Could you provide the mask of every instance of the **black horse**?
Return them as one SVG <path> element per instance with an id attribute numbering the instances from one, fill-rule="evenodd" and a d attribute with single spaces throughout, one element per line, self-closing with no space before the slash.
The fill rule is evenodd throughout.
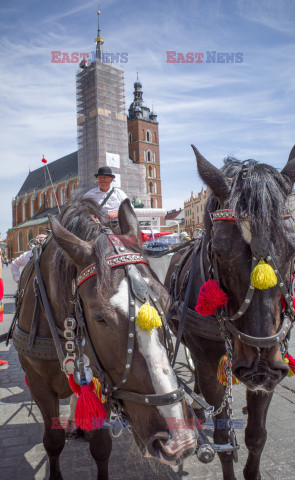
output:
<path id="1" fill-rule="evenodd" d="M 205 232 L 198 248 L 175 254 L 170 265 L 165 282 L 171 292 L 175 314 L 171 323 L 175 332 L 184 317 L 182 341 L 190 349 L 196 369 L 195 392 L 203 394 L 207 402 L 218 409 L 224 399 L 225 387 L 217 380 L 217 372 L 220 359 L 226 353 L 233 361 L 227 367 L 228 377 L 232 366 L 233 375 L 246 385 L 248 421 L 245 433 L 245 439 L 249 454 L 244 473 L 245 480 L 259 480 L 261 476 L 259 470 L 260 459 L 267 435 L 265 426 L 267 412 L 275 386 L 288 374 L 288 368 L 283 359 L 294 314 L 291 298 L 289 294 L 295 245 L 294 221 L 286 211 L 285 202 L 295 180 L 295 146 L 291 151 L 287 164 L 280 173 L 274 167 L 251 160 L 242 162 L 229 157 L 221 171 L 212 165 L 194 148 L 199 174 L 212 192 L 207 203 L 205 215 Z M 194 311 L 202 285 L 210 278 L 218 280 L 220 288 L 228 295 L 227 308 L 218 308 L 214 318 L 197 315 Z M 251 283 L 251 273 L 260 260 L 277 279 L 277 285 L 263 289 L 255 288 Z M 234 480 L 233 452 L 219 454 L 225 480 Z M 217 421 L 213 440 L 221 445 L 227 443 L 229 438 L 229 422 L 224 422 L 225 428 L 217 428 L 223 424 Z M 189 293 L 187 310 L 184 301 L 189 270 L 193 272 Z M 229 415 L 227 398 L 224 407 L 216 419 L 227 419 Z"/>

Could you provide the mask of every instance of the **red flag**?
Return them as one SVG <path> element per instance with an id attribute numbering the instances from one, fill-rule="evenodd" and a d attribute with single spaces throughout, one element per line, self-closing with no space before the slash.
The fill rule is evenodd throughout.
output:
<path id="1" fill-rule="evenodd" d="M 47 163 L 47 161 L 44 157 L 44 154 L 43 157 L 41 161 L 45 164 Z"/>

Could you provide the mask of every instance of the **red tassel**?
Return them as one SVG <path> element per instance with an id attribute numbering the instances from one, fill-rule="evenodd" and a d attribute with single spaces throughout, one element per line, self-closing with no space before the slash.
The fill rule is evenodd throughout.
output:
<path id="1" fill-rule="evenodd" d="M 44 157 L 44 154 L 43 157 L 41 161 L 45 164 L 47 163 L 47 161 Z"/>
<path id="2" fill-rule="evenodd" d="M 81 393 L 81 387 L 76 383 L 74 379 L 73 374 L 70 374 L 68 377 L 68 381 L 71 388 L 74 394 L 80 395 Z"/>
<path id="3" fill-rule="evenodd" d="M 204 284 L 203 284 L 200 290 L 199 295 L 195 309 L 196 312 L 204 316 L 213 316 L 217 308 L 222 306 L 226 306 L 228 302 L 228 297 L 225 292 L 222 291 L 218 284 L 217 280 L 209 280 Z"/>
<path id="4" fill-rule="evenodd" d="M 287 354 L 285 355 L 286 357 L 289 361 L 288 365 L 290 369 L 294 372 L 292 373 L 295 373 L 295 360 L 291 355 Z"/>
<path id="5" fill-rule="evenodd" d="M 5 365 L 6 365 L 10 362 L 0 359 L 0 366 Z"/>
<path id="6" fill-rule="evenodd" d="M 83 430 L 94 430 L 103 426 L 104 421 L 107 417 L 107 413 L 101 401 L 97 396 L 92 390 L 91 384 L 89 385 L 83 385 L 81 388 L 81 393 L 79 396 L 76 407 L 75 416 L 75 424 Z"/>

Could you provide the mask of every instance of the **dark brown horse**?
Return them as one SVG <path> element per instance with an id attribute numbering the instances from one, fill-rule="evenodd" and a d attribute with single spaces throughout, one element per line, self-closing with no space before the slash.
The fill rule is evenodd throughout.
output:
<path id="1" fill-rule="evenodd" d="M 175 417 L 187 421 L 190 414 L 168 359 L 165 346 L 166 336 L 162 328 L 154 329 L 150 332 L 139 327 L 135 320 L 139 308 L 146 299 L 156 305 L 164 323 L 162 308 L 166 308 L 169 298 L 166 290 L 159 282 L 146 263 L 131 263 L 140 258 L 140 249 L 136 244 L 139 232 L 138 222 L 128 199 L 120 206 L 119 219 L 122 235 L 115 237 L 94 220 L 100 216 L 99 208 L 95 202 L 88 200 L 74 201 L 63 212 L 60 222 L 51 217 L 52 236 L 42 250 L 40 268 L 53 318 L 60 334 L 64 333 L 64 319 L 73 316 L 73 302 L 77 291 L 88 331 L 94 350 L 90 349 L 88 340 L 83 350 L 88 356 L 95 375 L 100 377 L 104 393 L 109 400 L 106 405 L 109 412 L 112 406 L 128 420 L 138 444 L 145 456 L 153 456 L 168 464 L 178 464 L 195 451 L 196 443 L 196 432 L 192 430 L 168 430 L 167 417 Z M 53 428 L 53 420 L 59 416 L 59 399 L 72 395 L 66 376 L 58 360 L 46 360 L 40 350 L 46 351 L 47 345 L 40 346 L 40 337 L 49 339 L 53 336 L 43 310 L 39 305 L 35 341 L 31 350 L 23 340 L 17 339 L 21 331 L 30 334 L 34 307 L 34 281 L 36 265 L 26 267 L 21 279 L 20 292 L 24 289 L 18 324 L 12 336 L 19 351 L 19 358 L 26 375 L 31 394 L 41 411 L 45 426 L 43 442 L 50 461 L 50 480 L 62 480 L 59 464 L 59 457 L 65 443 L 65 434 L 62 428 Z M 108 462 L 111 451 L 112 441 L 109 429 L 95 429 L 90 441 L 90 449 L 98 468 L 98 480 L 108 480 Z M 76 278 L 80 279 L 78 288 L 70 288 Z M 81 310 L 77 318 L 78 324 L 81 319 Z M 121 253 L 123 260 L 117 261 Z M 134 313 L 130 316 L 131 307 Z M 141 296 L 147 297 L 140 301 Z"/>
<path id="2" fill-rule="evenodd" d="M 294 316 L 291 298 L 289 294 L 295 247 L 294 221 L 285 209 L 286 196 L 291 192 L 295 177 L 295 146 L 291 152 L 288 162 L 280 173 L 274 168 L 251 160 L 243 162 L 228 158 L 221 171 L 214 167 L 193 147 L 196 155 L 199 174 L 211 191 L 205 214 L 205 232 L 193 262 L 193 250 L 174 254 L 164 283 L 172 290 L 175 313 L 183 304 L 186 288 L 181 293 L 181 285 L 186 285 L 188 270 L 195 268 L 186 313 L 182 341 L 190 350 L 196 369 L 195 393 L 202 392 L 207 402 L 218 409 L 224 399 L 225 387 L 217 381 L 217 372 L 219 361 L 226 351 L 224 339 L 228 345 L 227 352 L 232 358 L 232 373 L 247 386 L 247 401 L 248 421 L 245 433 L 245 439 L 249 454 L 244 473 L 245 480 L 259 480 L 261 476 L 259 470 L 260 459 L 267 435 L 265 426 L 267 412 L 275 387 L 289 372 L 283 360 L 288 333 Z M 196 315 L 195 308 L 201 287 L 209 278 L 217 280 L 228 297 L 227 309 L 217 309 L 215 318 Z M 277 276 L 277 285 L 263 290 L 251 285 L 250 274 L 259 260 L 265 261 Z M 234 480 L 233 453 L 220 453 L 224 480 Z M 223 424 L 217 421 L 213 440 L 220 445 L 229 442 L 228 427 L 217 428 Z M 216 419 L 228 419 L 228 399 Z M 175 332 L 179 326 L 181 315 L 181 309 L 172 321 Z M 282 306 L 282 296 L 286 297 L 286 306 Z"/>

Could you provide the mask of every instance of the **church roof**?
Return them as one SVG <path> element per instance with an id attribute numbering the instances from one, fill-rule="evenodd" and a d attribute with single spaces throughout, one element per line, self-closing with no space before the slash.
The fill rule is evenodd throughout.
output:
<path id="1" fill-rule="evenodd" d="M 60 183 L 60 182 L 69 180 L 78 176 L 78 151 L 72 153 L 47 164 L 49 169 L 53 184 Z M 50 186 L 50 181 L 46 170 L 46 184 L 45 181 L 44 167 L 43 166 L 29 173 L 17 195 L 18 196 L 22 196 L 41 189 Z"/>
<path id="2" fill-rule="evenodd" d="M 153 123 L 157 123 L 157 115 L 148 108 L 143 99 L 142 85 L 138 78 L 134 85 L 134 101 L 130 104 L 128 120 L 132 120 L 136 118 L 147 121 Z"/>
<path id="3" fill-rule="evenodd" d="M 167 213 L 165 217 L 165 220 L 172 220 L 176 218 L 182 211 L 181 207 L 180 209 L 176 210 L 176 209 L 169 211 Z"/>

